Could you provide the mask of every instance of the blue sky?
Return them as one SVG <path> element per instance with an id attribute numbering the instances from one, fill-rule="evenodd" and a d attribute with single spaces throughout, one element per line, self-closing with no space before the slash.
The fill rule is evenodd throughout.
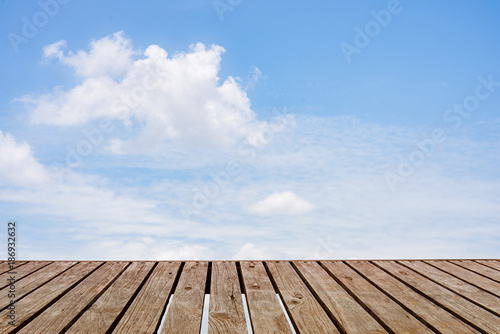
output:
<path id="1" fill-rule="evenodd" d="M 277 1 L 198 0 L 176 1 L 111 1 L 89 2 L 61 0 L 22 1 L 4 0 L 0 4 L 0 186 L 0 221 L 19 220 L 19 257 L 31 259 L 146 259 L 493 258 L 498 257 L 500 238 L 499 215 L 500 181 L 499 162 L 500 58 L 500 5 L 494 1 Z"/>

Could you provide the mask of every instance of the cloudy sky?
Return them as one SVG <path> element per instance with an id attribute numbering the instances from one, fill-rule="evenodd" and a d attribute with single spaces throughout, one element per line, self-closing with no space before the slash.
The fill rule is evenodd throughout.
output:
<path id="1" fill-rule="evenodd" d="M 500 250 L 500 27 L 500 4 L 496 1 L 318 1 L 208 0 L 94 1 L 60 0 L 0 1 L 0 218 L 5 237 L 8 220 L 18 220 L 18 254 L 22 259 L 152 259 L 267 259 L 496 258 Z M 6 249 L 5 238 L 1 238 L 0 247 Z"/>

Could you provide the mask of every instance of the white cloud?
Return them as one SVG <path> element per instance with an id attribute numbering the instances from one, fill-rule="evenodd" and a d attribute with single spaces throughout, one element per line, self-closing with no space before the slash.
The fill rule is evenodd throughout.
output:
<path id="1" fill-rule="evenodd" d="M 261 260 L 277 258 L 275 252 L 271 252 L 266 246 L 260 248 L 256 247 L 253 243 L 247 242 L 240 248 L 232 258 L 232 259 L 237 260 Z"/>
<path id="2" fill-rule="evenodd" d="M 274 193 L 269 196 L 265 199 L 258 202 L 251 206 L 250 211 L 255 213 L 267 215 L 278 214 L 284 214 L 288 215 L 301 214 L 306 213 L 315 209 L 314 205 L 303 199 L 298 196 L 291 191 L 285 191 L 278 193 Z"/>
<path id="3" fill-rule="evenodd" d="M 139 234 L 133 235 L 117 235 L 95 234 L 88 236 L 83 236 L 77 232 L 72 233 L 66 240 L 44 240 L 46 241 L 24 239 L 25 243 L 30 242 L 29 247 L 23 247 L 22 253 L 24 258 L 35 260 L 44 260 L 48 259 L 55 260 L 115 260 L 119 261 L 142 260 L 156 261 L 175 260 L 212 260 L 214 252 L 209 247 L 194 243 L 187 243 L 165 238 L 159 238 L 143 237 Z M 72 251 L 67 251 L 69 247 Z"/>
<path id="4" fill-rule="evenodd" d="M 132 223 L 142 219 L 158 223 L 166 223 L 165 217 L 155 212 L 155 202 L 145 199 L 139 199 L 118 194 L 104 187 L 105 181 L 102 177 L 76 173 L 67 168 L 54 168 L 41 164 L 33 155 L 31 147 L 26 143 L 18 143 L 12 135 L 0 133 L 0 203 L 30 204 L 22 212 L 23 214 L 32 213 L 39 215 L 49 215 L 63 217 L 76 221 L 111 221 L 123 223 Z"/>
<path id="5" fill-rule="evenodd" d="M 251 90 L 252 92 L 255 88 L 255 86 L 259 80 L 263 77 L 263 73 L 261 71 L 258 67 L 254 66 L 251 70 L 247 79 L 247 81 L 245 86 L 246 90 Z"/>
<path id="6" fill-rule="evenodd" d="M 60 41 L 44 47 L 43 53 L 46 58 L 57 58 L 60 62 L 73 68 L 76 75 L 84 78 L 105 76 L 116 77 L 121 75 L 131 68 L 133 61 L 132 57 L 135 53 L 132 47 L 130 40 L 125 37 L 123 32 L 117 32 L 110 36 L 105 37 L 99 40 L 92 40 L 90 44 L 90 51 L 86 52 L 82 50 L 77 51 L 76 53 L 70 52 L 65 56 L 62 50 L 67 45 L 66 41 Z"/>
<path id="7" fill-rule="evenodd" d="M 262 126 L 255 118 L 246 93 L 235 78 L 230 76 L 220 84 L 218 75 L 224 47 L 216 45 L 208 47 L 200 43 L 191 46 L 189 52 L 181 52 L 169 57 L 165 50 L 156 45 L 149 46 L 144 53 L 144 57 L 136 59 L 131 42 L 120 32 L 91 43 L 90 51 L 64 54 L 61 50 L 66 44 L 63 40 L 44 48 L 45 57 L 58 59 L 61 63 L 72 67 L 82 82 L 68 91 L 56 86 L 49 94 L 25 96 L 17 100 L 24 102 L 31 111 L 32 122 L 63 126 L 83 124 L 96 119 L 104 118 L 121 120 L 132 131 L 128 136 L 112 138 L 108 144 L 111 151 L 118 153 L 154 152 L 173 140 L 186 145 L 207 147 L 207 145 L 226 146 L 234 144 L 237 140 L 245 138 Z"/>
<path id="8" fill-rule="evenodd" d="M 0 129 L 0 186 L 13 186 L 36 187 L 45 184 L 48 179 L 48 175 L 41 164 L 38 163 L 33 156 L 30 146 L 26 143 L 17 143 L 11 134 L 7 133 L 4 134 Z"/>
<path id="9" fill-rule="evenodd" d="M 450 133 L 447 142 L 440 145 L 392 194 L 384 178 L 386 170 L 397 170 L 401 159 L 417 148 L 416 143 L 429 136 L 427 131 L 365 122 L 352 117 L 321 117 L 301 116 L 287 117 L 286 129 L 274 128 L 269 124 L 258 122 L 239 80 L 230 77 L 220 82 L 218 77 L 223 47 L 196 44 L 188 51 L 169 56 L 160 46 L 152 45 L 138 58 L 129 40 L 118 34 L 91 43 L 90 51 L 66 52 L 64 40 L 44 48 L 44 55 L 74 69 L 79 84 L 69 89 L 55 88 L 50 94 L 26 96 L 22 99 L 29 105 L 32 122 L 62 126 L 38 142 L 32 139 L 32 146 L 0 131 L 0 219 L 20 218 L 25 229 L 23 249 L 29 258 L 55 259 L 62 256 L 75 259 L 264 259 L 332 258 L 440 257 L 490 257 L 497 251 L 500 232 L 498 225 L 500 186 L 498 175 L 499 156 L 498 123 L 470 124 L 459 133 Z M 102 118 L 113 120 L 117 130 L 106 136 L 106 146 L 117 154 L 161 150 L 161 154 L 130 158 L 106 155 L 100 148 L 86 158 L 85 168 L 99 175 L 77 173 L 66 167 L 63 174 L 42 162 L 63 156 L 66 137 L 57 135 L 88 122 L 97 125 Z M 241 165 L 241 171 L 209 199 L 207 206 L 184 222 L 175 203 L 193 205 L 194 194 L 212 180 L 212 174 L 225 170 L 226 163 L 235 160 Z M 226 145 L 243 138 L 247 140 L 244 150 L 187 150 L 176 142 L 193 145 Z M 46 127 L 30 125 L 24 138 L 33 138 Z M 122 59 L 111 67 L 108 53 Z M 42 148 L 34 154 L 31 147 Z M 253 78 L 261 76 L 256 69 Z"/>
<path id="10" fill-rule="evenodd" d="M 205 246 L 194 244 L 187 244 L 171 240 L 158 240 L 154 239 L 147 241 L 136 238 L 135 240 L 131 238 L 100 238 L 100 241 L 92 241 L 89 245 L 78 250 L 81 254 L 77 257 L 89 260 L 102 260 L 102 254 L 106 254 L 106 259 L 111 260 L 143 260 L 145 259 L 154 261 L 175 260 L 209 260 L 214 252 Z"/>
<path id="11" fill-rule="evenodd" d="M 45 58 L 56 58 L 60 60 L 64 59 L 64 53 L 61 49 L 65 48 L 67 45 L 66 41 L 62 40 L 49 45 L 48 45 L 43 48 L 43 54 Z"/>
<path id="12" fill-rule="evenodd" d="M 19 161 L 31 161 L 25 165 L 42 167 L 41 175 L 49 175 L 40 188 L 35 183 L 12 183 L 0 188 L 0 218 L 18 217 L 24 224 L 24 247 L 30 247 L 29 258 L 116 259 L 250 259 L 357 258 L 424 257 L 491 257 L 498 248 L 500 229 L 498 225 L 500 184 L 495 167 L 499 165 L 500 140 L 487 143 L 463 136 L 453 136 L 419 167 L 417 172 L 392 193 L 385 182 L 384 171 L 396 167 L 401 153 L 413 150 L 419 138 L 424 138 L 425 134 L 410 129 L 392 128 L 346 118 L 318 118 L 297 116 L 295 127 L 276 133 L 274 140 L 257 153 L 253 160 L 238 159 L 243 171 L 224 187 L 199 214 L 191 216 L 189 221 L 183 221 L 175 203 L 191 204 L 196 189 L 203 189 L 203 176 L 217 171 L 217 160 L 222 166 L 235 156 L 205 157 L 211 168 L 202 163 L 178 178 L 177 171 L 190 169 L 176 166 L 173 173 L 162 167 L 163 161 L 149 157 L 104 162 L 104 172 L 111 171 L 108 177 L 82 174 L 69 171 L 58 180 L 52 169 L 37 162 L 29 145 L 8 135 L 3 135 L 2 147 L 14 147 L 6 156 L 25 156 Z M 280 217 L 273 212 L 293 213 L 292 205 L 278 205 L 281 194 L 277 188 L 314 204 L 317 210 Z M 498 137 L 497 126 L 489 129 L 479 128 L 485 136 Z M 113 175 L 116 166 L 121 169 L 131 168 L 125 177 Z M 267 214 L 241 210 L 253 205 Z M 187 153 L 179 158 L 200 159 L 197 154 Z"/>

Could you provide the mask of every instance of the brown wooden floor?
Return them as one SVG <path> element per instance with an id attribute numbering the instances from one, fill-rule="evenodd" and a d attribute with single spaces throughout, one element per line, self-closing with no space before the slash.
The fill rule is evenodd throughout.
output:
<path id="1" fill-rule="evenodd" d="M 208 317 L 208 333 L 247 333 L 246 308 L 253 333 L 413 333 L 500 333 L 500 260 L 417 260 L 413 261 L 251 261 L 231 262 L 224 261 L 204 262 L 120 262 L 18 261 L 16 269 L 9 271 L 8 262 L 0 262 L 0 333 L 189 333 L 200 333 L 202 318 Z M 14 275 L 16 279 L 15 327 L 9 324 L 9 277 Z M 209 304 L 204 314 L 207 299 Z"/>

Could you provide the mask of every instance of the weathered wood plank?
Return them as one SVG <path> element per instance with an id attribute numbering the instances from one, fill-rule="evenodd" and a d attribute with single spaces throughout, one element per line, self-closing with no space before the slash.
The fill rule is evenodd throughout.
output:
<path id="1" fill-rule="evenodd" d="M 86 263 L 80 263 L 71 268 L 67 271 L 20 300 L 16 301 L 16 326 L 23 324 L 40 310 L 42 310 L 54 300 L 66 292 L 71 287 L 86 275 L 103 263 L 101 262 L 88 262 Z M 14 329 L 5 321 L 0 321 L 0 333 L 6 333 Z M 6 309 L 0 313 L 0 319 L 6 319 L 6 318 L 10 310 Z"/>
<path id="2" fill-rule="evenodd" d="M 477 262 L 494 269 L 500 271 L 500 261 L 492 260 L 475 260 L 475 262 Z"/>
<path id="3" fill-rule="evenodd" d="M 10 282 L 6 280 L 12 276 L 15 276 L 18 285 L 21 279 L 29 275 L 39 269 L 50 264 L 51 262 L 32 261 L 12 271 L 16 273 L 14 275 L 9 272 L 3 273 L 5 274 L 0 275 L 0 289 L 2 289 L 9 286 Z"/>
<path id="4" fill-rule="evenodd" d="M 241 262 L 241 275 L 254 333 L 291 333 L 273 286 L 277 288 L 295 328 L 299 333 L 382 333 L 387 331 L 397 333 L 425 333 L 433 331 L 441 333 L 500 333 L 500 262 L 496 260 L 402 260 L 398 261 L 320 261 L 294 261 L 292 266 L 289 261 L 271 261 L 266 263 L 250 261 Z M 16 278 L 16 328 L 8 324 L 9 300 L 4 296 L 0 301 L 0 333 L 7 333 L 17 329 L 19 333 L 57 333 L 64 331 L 71 333 L 103 333 L 112 331 L 116 333 L 153 333 L 157 328 L 170 295 L 172 301 L 162 333 L 199 333 L 200 329 L 208 267 L 208 262 L 186 262 L 183 273 L 179 274 L 180 262 L 132 262 L 113 262 L 30 261 L 17 263 Z M 238 271 L 234 262 L 217 262 L 213 263 L 209 320 L 210 333 L 246 333 L 246 327 Z M 173 285 L 179 275 L 179 283 L 174 294 Z M 7 262 L 0 262 L 0 268 L 8 269 Z M 9 289 L 3 282 L 0 294 Z M 0 271 L 0 279 L 7 276 Z"/>
<path id="5" fill-rule="evenodd" d="M 208 262 L 187 262 L 183 268 L 175 291 L 172 297 L 172 299 L 161 333 L 162 334 L 189 333 L 199 333 L 201 326 L 204 299 L 208 267 Z"/>
<path id="6" fill-rule="evenodd" d="M 19 331 L 19 333 L 58 333 L 66 329 L 85 307 L 91 302 L 113 281 L 128 264 L 127 262 L 107 262 L 101 267 L 76 286 Z"/>
<path id="7" fill-rule="evenodd" d="M 75 265 L 77 262 L 64 261 L 66 262 L 55 262 L 48 265 L 42 268 L 36 272 L 26 277 L 20 282 L 16 286 L 16 291 L 15 295 L 17 300 L 18 300 L 56 276 L 73 265 Z M 9 301 L 6 297 L 0 300 L 0 309 L 3 309 L 9 305 Z M 9 288 L 8 286 L 0 291 L 0 295 L 6 295 Z"/>
<path id="8" fill-rule="evenodd" d="M 8 262 L 4 262 L 0 264 L 0 274 L 3 274 L 9 271 L 10 271 L 10 266 Z M 15 264 L 15 268 L 17 268 L 27 263 L 28 262 L 17 262 L 16 260 Z"/>
<path id="9" fill-rule="evenodd" d="M 347 333 L 388 333 L 362 306 L 339 285 L 317 262 L 311 261 L 294 261 L 295 266 L 297 267 L 301 274 L 326 307 L 337 320 Z"/>
<path id="10" fill-rule="evenodd" d="M 339 261 L 322 261 L 321 263 L 348 289 L 380 319 L 388 328 L 397 333 L 434 333 L 430 329 L 392 300 L 344 263 Z"/>
<path id="11" fill-rule="evenodd" d="M 500 299 L 497 297 L 474 286 L 447 273 L 433 267 L 427 263 L 422 261 L 400 261 L 400 262 L 440 284 L 452 290 L 456 293 L 475 301 L 487 308 L 492 310 L 500 315 Z M 437 265 L 445 267 L 455 265 L 447 263 L 443 261 Z M 466 269 L 460 268 L 458 268 L 464 270 Z M 484 278 L 478 275 L 477 276 Z"/>
<path id="12" fill-rule="evenodd" d="M 262 262 L 249 262 L 245 261 L 240 263 L 248 308 L 254 334 L 292 333 L 269 277 Z"/>
<path id="13" fill-rule="evenodd" d="M 290 319 L 298 331 L 303 334 L 309 333 L 314 334 L 327 334 L 340 333 L 323 309 L 319 303 L 312 294 L 299 276 L 288 261 L 270 261 L 266 262 L 272 277 L 271 277 L 278 289 L 284 303 L 285 307 L 290 315 Z"/>
<path id="14" fill-rule="evenodd" d="M 469 270 L 453 264 L 449 262 L 445 261 L 425 261 L 425 262 L 435 266 L 459 278 L 494 294 L 498 297 L 500 297 L 500 283 L 494 281 Z"/>
<path id="15" fill-rule="evenodd" d="M 143 287 L 113 331 L 113 333 L 128 333 L 132 334 L 139 333 L 153 333 L 158 329 L 162 315 L 168 302 L 168 298 L 171 292 L 174 281 L 181 264 L 180 262 L 159 262 L 148 279 Z"/>
<path id="16" fill-rule="evenodd" d="M 487 277 L 500 283 L 500 271 L 489 267 L 477 262 L 469 260 L 452 260 L 448 262 L 450 262 L 455 264 L 473 271 L 477 273 Z"/>
<path id="17" fill-rule="evenodd" d="M 407 286 L 377 267 L 366 261 L 349 261 L 349 264 L 369 279 L 379 287 L 413 312 L 423 319 L 433 327 L 443 334 L 447 333 L 451 334 L 462 333 L 480 333 L 468 325 L 442 308 L 436 305 Z"/>
<path id="18" fill-rule="evenodd" d="M 212 263 L 209 312 L 208 331 L 209 334 L 223 334 L 227 333 L 242 334 L 247 333 L 247 329 L 238 275 L 235 262 L 218 261 Z"/>
<path id="19" fill-rule="evenodd" d="M 118 278 L 69 329 L 66 333 L 107 333 L 113 323 L 117 318 L 130 300 L 154 265 L 154 262 L 133 262 Z"/>
<path id="20" fill-rule="evenodd" d="M 378 265 L 408 284 L 437 303 L 451 311 L 463 319 L 469 322 L 469 325 L 473 325 L 488 333 L 493 333 L 500 332 L 500 319 L 486 310 L 470 302 L 462 297 L 415 272 L 393 261 L 373 261 Z"/>

